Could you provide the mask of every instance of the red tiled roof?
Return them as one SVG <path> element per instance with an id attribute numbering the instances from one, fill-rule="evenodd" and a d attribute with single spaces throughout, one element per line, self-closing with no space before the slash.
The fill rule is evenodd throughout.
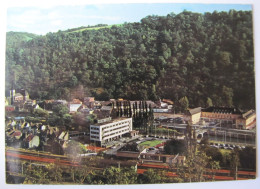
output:
<path id="1" fill-rule="evenodd" d="M 73 99 L 71 102 L 71 104 L 82 104 L 82 102 L 78 99 Z"/>
<path id="2" fill-rule="evenodd" d="M 21 136 L 22 133 L 19 131 L 15 131 L 12 135 L 13 137 L 17 136 Z"/>

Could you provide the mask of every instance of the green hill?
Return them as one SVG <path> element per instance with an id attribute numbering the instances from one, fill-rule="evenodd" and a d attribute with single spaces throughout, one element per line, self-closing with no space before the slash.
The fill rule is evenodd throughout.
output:
<path id="1" fill-rule="evenodd" d="M 37 35 L 31 33 L 21 32 L 14 32 L 10 31 L 12 32 L 7 32 L 6 37 L 6 42 L 8 47 L 16 46 L 22 42 L 27 42 L 37 37 Z"/>
<path id="2" fill-rule="evenodd" d="M 204 107 L 212 103 L 217 106 L 236 106 L 246 109 L 255 107 L 254 53 L 253 45 L 252 11 L 236 11 L 232 10 L 228 12 L 217 12 L 201 14 L 184 11 L 177 15 L 171 13 L 166 16 L 147 16 L 137 23 L 129 23 L 111 26 L 103 25 L 92 27 L 81 27 L 40 36 L 25 33 L 7 32 L 6 68 L 6 90 L 10 89 L 13 79 L 17 88 L 24 88 L 28 90 L 32 98 L 42 99 L 61 98 L 69 99 L 78 86 L 82 86 L 84 94 L 92 95 L 101 100 L 106 100 L 110 98 L 122 98 L 138 100 L 145 99 L 155 100 L 161 98 L 167 98 L 172 100 L 176 103 L 183 97 L 187 97 L 190 107 L 200 106 Z"/>

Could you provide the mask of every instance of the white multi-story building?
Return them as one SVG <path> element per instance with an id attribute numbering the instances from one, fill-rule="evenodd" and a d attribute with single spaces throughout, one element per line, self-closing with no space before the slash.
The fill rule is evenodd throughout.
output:
<path id="1" fill-rule="evenodd" d="M 90 138 L 91 142 L 96 142 L 96 144 L 101 146 L 105 143 L 113 140 L 119 138 L 123 137 L 121 136 L 132 131 L 132 118 L 119 118 L 117 119 L 112 120 L 110 119 L 106 119 L 103 123 L 103 121 L 98 122 L 97 124 L 93 125 L 90 126 Z"/>

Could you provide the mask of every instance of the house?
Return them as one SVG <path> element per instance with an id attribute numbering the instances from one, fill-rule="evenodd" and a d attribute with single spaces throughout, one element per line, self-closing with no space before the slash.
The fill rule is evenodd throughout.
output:
<path id="1" fill-rule="evenodd" d="M 141 154 L 146 152 L 148 150 L 144 149 L 140 149 L 136 143 L 129 143 L 125 145 L 119 149 L 116 153 L 116 157 L 120 159 L 120 158 L 127 159 L 136 159 L 134 160 L 140 159 Z"/>
<path id="2" fill-rule="evenodd" d="M 197 107 L 199 108 L 188 109 L 185 113 L 185 121 L 187 121 L 191 123 L 192 124 L 198 124 L 200 122 L 201 114 L 201 107 Z"/>
<path id="3" fill-rule="evenodd" d="M 172 100 L 168 99 L 162 99 L 162 102 L 166 103 L 170 105 L 173 105 L 174 103 Z"/>
<path id="4" fill-rule="evenodd" d="M 64 141 L 70 140 L 69 139 L 69 132 L 68 131 L 64 131 L 59 135 L 58 139 Z"/>
<path id="5" fill-rule="evenodd" d="M 83 108 L 82 102 L 78 99 L 73 99 L 69 104 L 69 113 L 73 113 L 77 112 L 81 109 Z"/>
<path id="6" fill-rule="evenodd" d="M 82 104 L 70 104 L 69 107 L 69 113 L 75 113 L 79 111 L 82 107 Z"/>
<path id="7" fill-rule="evenodd" d="M 7 97 L 6 99 L 6 103 L 15 107 L 15 111 L 20 111 L 24 110 L 24 105 L 26 101 L 30 100 L 29 97 L 29 95 L 27 91 L 23 89 L 17 90 L 16 92 L 13 88 L 11 91 L 10 89 L 10 97 Z M 6 111 L 8 112 L 9 111 L 13 111 L 13 108 L 11 108 L 7 107 Z"/>
<path id="8" fill-rule="evenodd" d="M 86 114 L 93 114 L 94 110 L 92 109 L 86 108 L 88 107 L 82 107 L 84 108 L 80 109 L 80 112 Z"/>
<path id="9" fill-rule="evenodd" d="M 93 104 L 93 108 L 96 109 L 100 109 L 102 106 L 101 102 L 97 101 L 96 100 Z"/>
<path id="10" fill-rule="evenodd" d="M 172 166 L 184 165 L 186 159 L 185 156 L 174 155 L 170 155 L 166 154 L 156 153 L 157 154 L 147 152 L 143 152 L 140 154 L 140 158 L 142 161 L 143 162 L 148 160 L 149 161 L 154 161 L 158 163 L 166 163 Z"/>
<path id="11" fill-rule="evenodd" d="M 24 102 L 30 99 L 29 97 L 29 93 L 24 89 L 21 89 L 16 91 L 18 92 L 23 96 L 23 100 Z"/>
<path id="12" fill-rule="evenodd" d="M 10 92 L 10 96 L 12 100 L 13 98 L 13 102 L 24 102 L 30 99 L 29 96 L 29 94 L 26 90 L 22 89 L 18 89 L 17 92 L 17 94 L 15 90 L 11 90 Z"/>
<path id="13" fill-rule="evenodd" d="M 137 137 L 139 133 L 139 131 L 134 130 L 130 131 L 130 132 L 125 134 L 125 136 L 133 138 L 131 137 Z"/>
<path id="14" fill-rule="evenodd" d="M 22 132 L 20 131 L 16 131 L 12 133 L 11 136 L 12 137 L 16 139 L 17 140 L 19 140 L 22 136 Z"/>
<path id="15" fill-rule="evenodd" d="M 246 112 L 241 115 L 241 117 L 236 120 L 236 127 L 238 127 L 240 129 L 251 129 L 255 128 L 256 124 L 256 114 L 254 110 L 250 110 Z"/>
<path id="16" fill-rule="evenodd" d="M 5 111 L 7 112 L 11 112 L 15 111 L 15 106 L 9 105 L 7 106 L 5 106 Z"/>
<path id="17" fill-rule="evenodd" d="M 24 100 L 24 98 L 22 94 L 18 93 L 17 92 L 14 96 L 14 102 L 23 102 Z"/>
<path id="18" fill-rule="evenodd" d="M 69 103 L 72 104 L 83 104 L 81 103 L 83 102 L 78 99 L 74 99 Z"/>
<path id="19" fill-rule="evenodd" d="M 89 107 L 91 107 L 91 103 L 95 102 L 95 98 L 93 97 L 85 97 L 84 100 L 84 104 L 88 106 Z"/>
<path id="20" fill-rule="evenodd" d="M 57 105 L 62 104 L 62 105 L 66 105 L 69 103 L 65 100 L 60 100 L 62 99 L 58 100 L 54 100 L 52 103 L 53 105 Z"/>
<path id="21" fill-rule="evenodd" d="M 28 99 L 30 100 L 26 100 L 23 107 L 24 107 L 24 110 L 28 110 L 26 111 L 31 112 L 35 109 L 39 108 L 39 106 L 40 105 L 36 104 L 36 100 L 34 100 Z"/>
<path id="22" fill-rule="evenodd" d="M 24 147 L 27 148 L 33 148 L 38 147 L 40 143 L 40 139 L 39 136 L 33 135 L 34 134 L 30 134 L 25 138 L 24 143 Z"/>
<path id="23" fill-rule="evenodd" d="M 160 108 L 168 108 L 168 103 L 165 102 L 160 99 L 159 101 L 156 101 L 157 106 Z"/>

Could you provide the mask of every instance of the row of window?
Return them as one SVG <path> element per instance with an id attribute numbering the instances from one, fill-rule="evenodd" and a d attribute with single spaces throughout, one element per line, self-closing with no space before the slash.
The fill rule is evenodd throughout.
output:
<path id="1" fill-rule="evenodd" d="M 126 128 L 126 126 L 123 126 L 109 130 L 102 132 L 105 133 L 112 132 L 118 130 L 123 129 L 121 128 Z M 129 128 L 128 126 L 127 128 Z"/>
<path id="2" fill-rule="evenodd" d="M 225 118 L 232 119 L 232 116 L 227 114 L 216 115 L 214 114 L 206 114 L 203 116 L 210 118 Z"/>
<path id="3" fill-rule="evenodd" d="M 103 136 L 107 136 L 117 134 L 122 132 L 129 131 L 129 129 L 125 129 L 123 130 L 118 130 L 115 132 L 113 132 L 111 133 L 112 132 L 106 133 L 105 132 Z"/>
<path id="4" fill-rule="evenodd" d="M 99 130 L 99 128 L 93 127 L 91 127 L 91 130 Z"/>
<path id="5" fill-rule="evenodd" d="M 109 134 L 103 136 L 103 138 L 115 135 L 117 134 L 118 135 L 125 132 L 130 131 L 128 129 L 124 129 L 124 130 L 113 133 Z"/>
<path id="6" fill-rule="evenodd" d="M 128 121 L 123 121 L 125 122 L 121 122 L 114 125 L 107 126 L 102 128 L 102 130 L 109 128 L 118 126 L 124 124 L 128 124 L 130 122 Z"/>
<path id="7" fill-rule="evenodd" d="M 99 139 L 99 136 L 91 136 L 92 139 Z"/>
<path id="8" fill-rule="evenodd" d="M 91 134 L 99 134 L 99 132 L 97 132 L 91 131 Z"/>

